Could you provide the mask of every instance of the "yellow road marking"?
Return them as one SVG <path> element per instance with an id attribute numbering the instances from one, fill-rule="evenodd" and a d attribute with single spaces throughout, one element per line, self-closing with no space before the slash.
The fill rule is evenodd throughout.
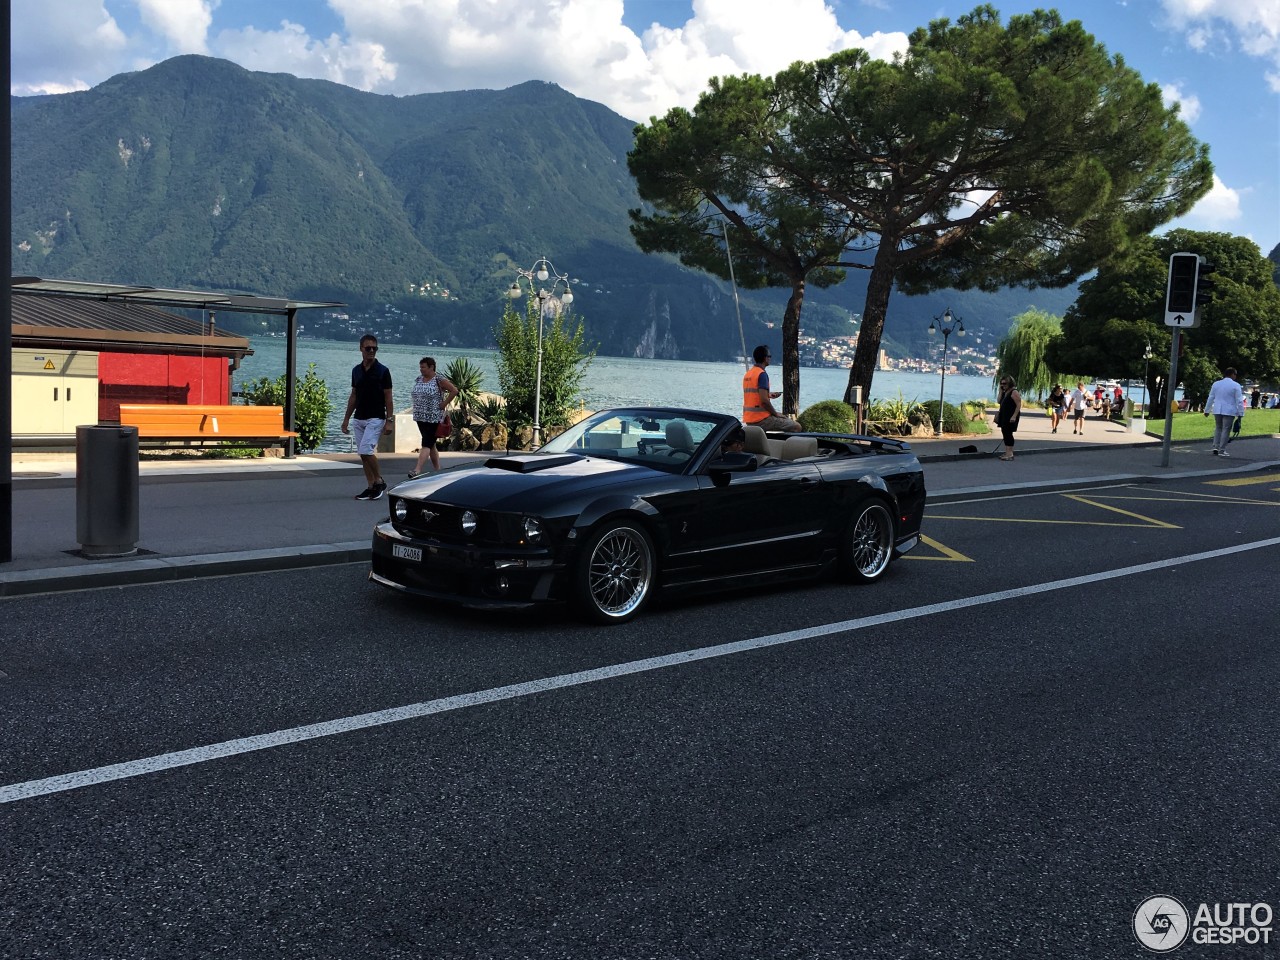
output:
<path id="1" fill-rule="evenodd" d="M 1167 529 L 1181 529 L 1178 526 L 1114 507 L 1096 501 L 1076 494 L 1064 494 L 1067 498 L 1104 509 L 1113 511 L 1119 514 L 1141 520 L 1150 525 Z"/>
<path id="2" fill-rule="evenodd" d="M 922 556 L 912 553 L 904 555 L 901 559 L 912 560 L 945 561 L 958 562 L 974 562 L 972 559 L 952 549 L 925 535 L 920 535 L 921 542 L 937 550 L 943 556 Z"/>
<path id="3" fill-rule="evenodd" d="M 1262 484 L 1276 482 L 1280 481 L 1280 474 L 1265 475 L 1236 478 L 1205 482 L 1210 485 L 1239 486 Z"/>
<path id="4" fill-rule="evenodd" d="M 1185 491 L 1176 496 L 1137 496 L 1095 495 L 1098 499 L 1115 500 L 1135 500 L 1153 502 L 1168 502 L 1175 503 L 1198 502 L 1221 503 L 1230 504 L 1280 506 L 1280 502 L 1270 500 L 1250 499 L 1190 491 Z"/>
<path id="5" fill-rule="evenodd" d="M 928 515 L 928 520 L 952 520 L 1053 525 L 1071 525 L 1113 527 L 1163 528 L 1181 529 L 1175 526 L 1157 522 L 1151 523 L 1133 523 L 1090 521 L 1078 521 L 1016 518 L 950 516 Z"/>

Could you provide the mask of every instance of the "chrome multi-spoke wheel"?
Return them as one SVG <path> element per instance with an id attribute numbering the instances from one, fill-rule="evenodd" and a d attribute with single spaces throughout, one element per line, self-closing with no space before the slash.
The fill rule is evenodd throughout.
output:
<path id="1" fill-rule="evenodd" d="M 893 519 L 887 507 L 878 500 L 860 504 L 855 513 L 842 546 L 842 559 L 845 572 L 853 579 L 866 582 L 874 581 L 885 573 L 892 557 L 893 539 Z"/>
<path id="2" fill-rule="evenodd" d="M 584 546 L 577 574 L 576 590 L 580 608 L 590 619 L 605 623 L 618 623 L 633 617 L 644 604 L 652 588 L 654 573 L 653 550 L 650 540 L 643 530 L 630 524 L 615 523 L 607 525 L 596 532 Z"/>

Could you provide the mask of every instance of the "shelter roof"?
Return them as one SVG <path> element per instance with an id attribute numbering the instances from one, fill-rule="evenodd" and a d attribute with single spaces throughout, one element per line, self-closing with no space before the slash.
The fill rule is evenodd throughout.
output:
<path id="1" fill-rule="evenodd" d="M 87 281 L 48 279 L 33 277 L 11 277 L 11 291 L 16 295 L 72 297 L 108 301 L 120 301 L 169 307 L 283 315 L 297 310 L 346 306 L 341 302 L 307 301 L 250 295 L 160 288 L 142 285 L 97 283 Z"/>

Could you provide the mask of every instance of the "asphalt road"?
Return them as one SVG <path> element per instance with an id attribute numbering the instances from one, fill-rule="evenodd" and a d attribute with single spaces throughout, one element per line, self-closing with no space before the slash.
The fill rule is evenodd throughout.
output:
<path id="1" fill-rule="evenodd" d="M 493 617 L 442 610 L 368 586 L 358 565 L 6 600 L 0 676 L 0 956 L 18 958 L 342 957 L 633 958 L 1140 957 L 1133 912 L 1147 896 L 1168 893 L 1188 904 L 1266 901 L 1280 911 L 1280 702 L 1274 595 L 1280 588 L 1280 480 L 1230 485 L 1193 481 L 932 505 L 923 549 L 869 589 L 824 583 L 659 606 L 633 624 L 598 630 L 558 615 Z M 1278 945 L 1187 945 L 1175 957 L 1277 956 Z M 18 786 L 81 771 L 72 781 Z"/>

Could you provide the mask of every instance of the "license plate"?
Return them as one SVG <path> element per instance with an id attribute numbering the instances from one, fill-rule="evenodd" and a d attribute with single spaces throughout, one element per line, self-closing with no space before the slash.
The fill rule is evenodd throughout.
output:
<path id="1" fill-rule="evenodd" d="M 399 544 L 392 544 L 392 553 L 394 557 L 415 562 L 421 562 L 423 555 L 422 548 L 407 546 Z"/>

